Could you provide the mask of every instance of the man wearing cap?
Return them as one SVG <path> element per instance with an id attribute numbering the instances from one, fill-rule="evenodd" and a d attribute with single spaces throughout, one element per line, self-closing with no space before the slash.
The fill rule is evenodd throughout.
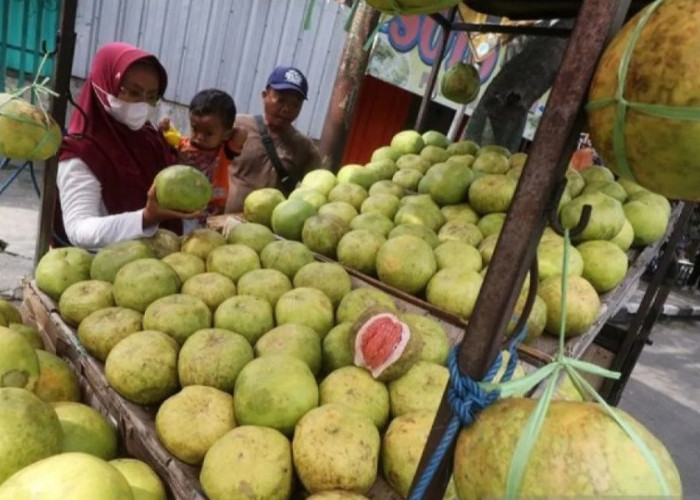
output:
<path id="1" fill-rule="evenodd" d="M 262 116 L 240 115 L 236 118 L 235 126 L 248 130 L 248 138 L 243 147 L 240 155 L 231 167 L 230 188 L 226 209 L 228 213 L 242 212 L 245 198 L 253 190 L 266 187 L 273 187 L 281 190 L 287 195 L 307 171 L 321 167 L 320 154 L 311 140 L 294 127 L 293 123 L 300 114 L 304 100 L 307 98 L 308 86 L 307 80 L 301 71 L 292 67 L 276 67 L 269 76 L 266 87 L 262 94 L 264 112 Z"/>

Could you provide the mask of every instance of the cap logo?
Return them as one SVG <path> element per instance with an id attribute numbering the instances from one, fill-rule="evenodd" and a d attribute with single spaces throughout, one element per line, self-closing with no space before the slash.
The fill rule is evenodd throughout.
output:
<path id="1" fill-rule="evenodd" d="M 299 72 L 296 71 L 292 69 L 286 72 L 284 76 L 286 81 L 295 85 L 300 86 L 302 83 L 302 77 Z"/>

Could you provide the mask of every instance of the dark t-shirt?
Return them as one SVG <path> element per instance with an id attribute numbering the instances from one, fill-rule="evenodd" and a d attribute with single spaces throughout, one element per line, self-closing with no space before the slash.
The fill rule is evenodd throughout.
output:
<path id="1" fill-rule="evenodd" d="M 267 187 L 281 188 L 277 174 L 271 162 L 263 145 L 254 117 L 250 115 L 241 115 L 236 118 L 235 126 L 247 129 L 248 136 L 240 155 L 234 162 L 230 170 L 229 194 L 226 209 L 226 213 L 235 213 L 242 212 L 245 198 L 250 192 L 256 189 Z M 269 132 L 283 166 L 299 181 L 307 171 L 321 167 L 321 160 L 319 152 L 311 140 L 293 127 L 290 127 L 282 133 Z"/>

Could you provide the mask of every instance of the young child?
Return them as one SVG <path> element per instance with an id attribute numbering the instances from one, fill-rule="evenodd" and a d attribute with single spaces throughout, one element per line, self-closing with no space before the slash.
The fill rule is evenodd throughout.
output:
<path id="1" fill-rule="evenodd" d="M 236 116 L 236 108 L 233 98 L 225 92 L 215 89 L 208 89 L 198 92 L 193 98 L 189 107 L 189 113 L 191 136 L 183 137 L 170 123 L 168 117 L 162 120 L 158 127 L 168 142 L 177 150 L 177 160 L 179 164 L 189 165 L 196 168 L 205 174 L 213 187 L 212 198 L 207 211 L 212 215 L 224 213 L 229 187 L 229 168 L 234 158 L 239 155 L 247 136 L 247 131 L 233 126 Z"/>

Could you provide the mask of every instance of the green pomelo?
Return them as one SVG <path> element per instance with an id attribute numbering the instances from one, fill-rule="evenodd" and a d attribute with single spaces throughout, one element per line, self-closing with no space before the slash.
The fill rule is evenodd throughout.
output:
<path id="1" fill-rule="evenodd" d="M 426 160 L 432 164 L 435 164 L 445 162 L 451 156 L 444 148 L 436 146 L 431 145 L 427 145 L 422 149 L 420 153 L 420 157 Z"/>
<path id="2" fill-rule="evenodd" d="M 662 490 L 645 456 L 637 445 L 608 413 L 599 404 L 562 401 L 552 401 L 529 458 L 518 493 L 521 497 L 542 496 L 554 496 L 591 497 L 660 495 Z M 538 401 L 527 398 L 508 398 L 498 401 L 479 414 L 474 424 L 460 432 L 455 451 L 454 475 L 459 499 L 469 499 L 505 496 L 509 466 L 516 446 Z M 678 472 L 667 450 L 650 432 L 620 409 L 615 409 L 616 414 L 639 435 L 657 461 L 670 489 L 670 495 L 681 496 L 681 484 Z M 480 474 L 478 470 L 489 470 L 489 475 Z"/>
<path id="3" fill-rule="evenodd" d="M 478 222 L 477 225 L 485 238 L 491 235 L 500 233 L 502 227 L 505 222 L 506 214 L 504 213 L 490 213 L 481 218 Z"/>
<path id="4" fill-rule="evenodd" d="M 270 427 L 290 436 L 298 420 L 309 411 L 318 406 L 318 389 L 315 378 L 306 363 L 294 357 L 282 355 L 269 355 L 252 360 L 241 372 L 235 384 L 234 395 L 234 409 L 237 421 L 240 425 L 260 425 Z"/>
<path id="5" fill-rule="evenodd" d="M 484 237 L 480 229 L 475 224 L 466 222 L 459 220 L 453 220 L 445 223 L 438 232 L 438 238 L 441 242 L 454 241 L 458 241 L 466 243 L 473 246 L 478 246 Z"/>
<path id="6" fill-rule="evenodd" d="M 188 281 L 191 277 L 206 271 L 206 265 L 203 259 L 192 254 L 180 252 L 175 252 L 163 258 L 162 261 L 170 266 L 176 273 L 182 283 Z"/>
<path id="7" fill-rule="evenodd" d="M 166 500 L 167 498 L 165 487 L 159 477 L 148 464 L 139 460 L 130 458 L 122 458 L 109 461 L 109 464 L 115 468 L 125 477 L 131 488 L 133 496 L 133 500 Z"/>
<path id="8" fill-rule="evenodd" d="M 257 253 L 260 253 L 266 245 L 275 240 L 275 236 L 267 226 L 258 223 L 249 222 L 234 225 L 225 237 L 228 244 L 239 244 L 248 246 Z"/>
<path id="9" fill-rule="evenodd" d="M 350 277 L 343 267 L 335 263 L 313 262 L 306 265 L 299 270 L 295 276 L 293 282 L 295 288 L 306 287 L 315 288 L 321 291 L 330 298 L 335 309 L 344 296 L 352 290 L 352 282 Z"/>
<path id="10" fill-rule="evenodd" d="M 522 168 L 524 167 L 514 167 L 516 168 L 511 168 L 504 174 L 508 177 L 513 179 L 517 181 L 519 180 L 522 174 Z"/>
<path id="11" fill-rule="evenodd" d="M 518 152 L 511 155 L 509 161 L 509 168 L 518 168 L 522 169 L 524 166 L 528 158 L 528 153 Z"/>
<path id="12" fill-rule="evenodd" d="M 367 370 L 354 366 L 345 366 L 330 373 L 320 384 L 319 391 L 320 405 L 333 404 L 344 406 L 371 419 L 378 429 L 382 430 L 388 421 L 390 404 L 389 393 L 385 384 L 374 379 Z"/>
<path id="13" fill-rule="evenodd" d="M 61 144 L 62 138 L 61 128 L 56 121 L 43 106 L 34 105 L 21 97 L 22 92 L 4 93 L 0 93 L 0 106 L 2 110 L 0 117 L 0 153 L 3 157 L 27 160 L 46 160 L 56 154 Z"/>
<path id="14" fill-rule="evenodd" d="M 288 200 L 301 200 L 307 202 L 317 210 L 327 202 L 327 197 L 322 193 L 316 190 L 311 188 L 299 187 L 289 194 Z"/>
<path id="15" fill-rule="evenodd" d="M 188 337 L 196 331 L 210 327 L 212 322 L 212 313 L 207 304 L 197 297 L 184 294 L 175 294 L 158 299 L 150 304 L 144 313 L 142 321 L 144 330 L 156 330 L 168 334 L 181 345 L 185 342 Z"/>
<path id="16" fill-rule="evenodd" d="M 600 166 L 592 165 L 579 170 L 580 175 L 584 180 L 586 184 L 603 181 L 614 181 L 614 176 L 611 170 L 606 167 Z"/>
<path id="17" fill-rule="evenodd" d="M 8 328 L 17 332 L 21 334 L 29 343 L 34 349 L 45 349 L 44 342 L 41 335 L 36 328 L 32 326 L 19 323 L 12 323 L 12 322 L 7 325 Z"/>
<path id="18" fill-rule="evenodd" d="M 426 146 L 435 146 L 441 148 L 447 148 L 450 144 L 451 141 L 442 133 L 438 131 L 433 130 L 429 130 L 422 134 L 423 140 Z"/>
<path id="19" fill-rule="evenodd" d="M 390 146 L 382 146 L 374 151 L 371 157 L 371 161 L 375 161 L 385 159 L 389 159 L 395 161 L 401 156 L 402 152 L 395 148 Z"/>
<path id="20" fill-rule="evenodd" d="M 497 212 L 507 212 L 515 192 L 517 182 L 513 179 L 504 175 L 492 174 L 488 174 L 474 180 L 469 187 L 469 202 L 476 212 L 483 214 L 487 214 Z"/>
<path id="21" fill-rule="evenodd" d="M 114 285 L 112 292 L 114 303 L 120 307 L 127 307 L 135 311 L 144 312 L 149 305 L 160 298 L 177 293 L 180 289 L 180 279 L 170 266 L 156 259 L 137 259 L 121 268 L 114 279 Z"/>
<path id="22" fill-rule="evenodd" d="M 285 355 L 293 357 L 305 362 L 315 376 L 320 370 L 322 360 L 321 341 L 317 333 L 312 328 L 300 324 L 288 323 L 272 329 L 261 337 L 255 344 L 255 357 L 260 357 L 272 355 Z"/>
<path id="23" fill-rule="evenodd" d="M 236 423 L 234 417 L 233 396 L 216 388 L 199 385 L 192 385 L 186 387 L 163 402 L 158 410 L 155 419 L 155 428 L 158 439 L 169 452 L 177 458 L 188 464 L 197 465 L 201 464 L 209 448 L 220 438 L 235 427 Z"/>
<path id="24" fill-rule="evenodd" d="M 301 182 L 302 187 L 313 189 L 319 192 L 325 196 L 327 196 L 330 191 L 338 182 L 335 175 L 331 171 L 324 169 L 317 169 L 309 172 L 305 175 Z"/>
<path id="25" fill-rule="evenodd" d="M 398 169 L 394 161 L 387 159 L 377 160 L 366 164 L 365 168 L 374 175 L 377 180 L 377 182 L 383 180 L 390 180 Z"/>
<path id="26" fill-rule="evenodd" d="M 541 282 L 553 276 L 563 274 L 564 254 L 564 243 L 556 239 L 544 239 L 539 244 L 537 248 L 537 253 L 539 276 Z M 574 275 L 581 276 L 583 271 L 584 263 L 581 255 L 576 247 L 570 246 L 568 257 L 568 275 Z"/>
<path id="27" fill-rule="evenodd" d="M 0 297 L 0 315 L 4 317 L 8 324 L 12 323 L 16 323 L 20 324 L 23 322 L 22 317 L 18 309 L 10 302 Z"/>
<path id="28" fill-rule="evenodd" d="M 628 265 L 628 259 L 626 253 L 613 243 L 608 241 L 600 240 L 593 240 L 580 244 L 577 248 L 583 260 L 583 271 L 582 276 L 590 282 L 598 293 L 604 293 L 613 289 L 623 280 L 627 273 Z"/>
<path id="29" fill-rule="evenodd" d="M 326 214 L 327 215 L 316 215 L 311 217 L 305 221 L 302 231 L 302 242 L 312 251 L 328 257 L 335 257 L 338 243 L 342 237 L 348 230 L 347 224 L 341 219 L 335 216 Z"/>
<path id="30" fill-rule="evenodd" d="M 0 443 L 0 487 L 0 491 L 8 491 L 5 487 L 8 478 L 21 469 L 43 458 L 59 453 L 61 449 L 62 431 L 57 415 L 51 407 L 29 391 L 19 388 L 1 387 L 0 392 L 0 429 L 2 429 Z M 0 498 L 12 500 L 18 497 L 0 495 Z"/>
<path id="31" fill-rule="evenodd" d="M 284 194 L 279 190 L 272 188 L 261 188 L 253 191 L 247 195 L 244 201 L 244 216 L 248 221 L 261 224 L 271 228 L 271 219 L 274 208 L 280 203 L 285 200 Z"/>
<path id="32" fill-rule="evenodd" d="M 585 279 L 579 276 L 569 276 L 567 282 L 565 330 L 565 336 L 570 337 L 579 335 L 588 330 L 597 318 L 600 308 L 600 301 L 598 295 L 592 285 Z M 553 335 L 558 335 L 562 311 L 561 305 L 562 295 L 561 275 L 556 275 L 542 282 L 539 287 L 538 294 L 545 302 L 547 309 L 546 331 Z"/>
<path id="33" fill-rule="evenodd" d="M 430 279 L 435 273 L 437 269 L 435 258 L 431 247 L 423 239 L 410 235 L 404 235 L 387 240 L 378 251 L 376 259 L 377 275 L 381 281 L 404 292 L 415 294 L 423 290 Z"/>
<path id="34" fill-rule="evenodd" d="M 370 195 L 363 203 L 360 210 L 362 214 L 369 213 L 377 213 L 391 220 L 392 220 L 398 210 L 400 201 L 398 197 L 392 194 L 376 194 L 374 195 Z"/>
<path id="35" fill-rule="evenodd" d="M 36 282 L 39 289 L 53 299 L 58 300 L 65 289 L 74 283 L 90 279 L 90 271 L 93 258 L 91 254 L 81 248 L 68 247 L 49 250 L 39 261 L 34 273 Z"/>
<path id="36" fill-rule="evenodd" d="M 617 179 L 617 183 L 623 187 L 629 198 L 636 194 L 642 192 L 647 192 L 648 190 L 637 183 L 633 181 L 623 178 Z"/>
<path id="37" fill-rule="evenodd" d="M 355 230 L 366 230 L 380 235 L 386 237 L 393 228 L 394 224 L 391 219 L 387 218 L 387 217 L 376 212 L 368 212 L 366 213 L 362 213 L 353 219 L 350 224 L 350 229 Z"/>
<path id="38" fill-rule="evenodd" d="M 434 412 L 423 411 L 414 413 L 405 414 L 392 420 L 383 438 L 382 445 L 382 469 L 387 482 L 404 498 L 408 497 L 409 491 L 430 433 L 435 416 Z M 456 496 L 453 479 L 450 479 L 444 499 L 453 500 Z"/>
<path id="39" fill-rule="evenodd" d="M 632 226 L 634 234 L 633 246 L 642 246 L 654 243 L 662 239 L 666 231 L 668 223 L 668 218 L 664 212 L 658 208 L 658 206 L 640 201 L 632 201 L 625 204 L 623 208 L 625 216 Z"/>
<path id="40" fill-rule="evenodd" d="M 152 236 L 141 239 L 151 247 L 156 258 L 160 259 L 172 253 L 179 251 L 181 245 L 179 236 L 175 232 L 162 228 L 158 228 Z"/>
<path id="41" fill-rule="evenodd" d="M 96 410 L 84 404 L 77 402 L 53 402 L 52 406 L 58 417 L 63 433 L 61 448 L 61 453 L 72 452 L 80 452 L 90 454 L 106 461 L 117 457 L 117 429 L 110 423 Z"/>
<path id="42" fill-rule="evenodd" d="M 433 248 L 437 247 L 441 243 L 436 233 L 431 229 L 426 226 L 417 224 L 400 224 L 393 228 L 390 232 L 388 236 L 389 239 L 395 238 L 404 235 L 413 235 L 423 240 Z"/>
<path id="43" fill-rule="evenodd" d="M 467 269 L 457 268 L 447 268 L 437 272 L 428 283 L 426 291 L 426 297 L 428 302 L 446 311 L 466 319 L 470 317 L 479 294 L 483 279 L 479 273 Z"/>
<path id="44" fill-rule="evenodd" d="M 566 176 L 567 182 L 566 186 L 567 190 L 573 199 L 581 193 L 585 186 L 585 181 L 581 175 L 578 171 L 571 168 L 566 170 Z"/>
<path id="45" fill-rule="evenodd" d="M 656 193 L 648 191 L 642 191 L 634 194 L 629 197 L 628 202 L 635 201 L 639 201 L 658 206 L 666 215 L 668 217 L 670 216 L 672 208 L 670 203 L 668 199 Z"/>
<path id="46" fill-rule="evenodd" d="M 63 320 L 71 326 L 78 326 L 85 317 L 97 310 L 114 306 L 114 302 L 112 294 L 112 283 L 107 281 L 93 280 L 88 280 L 75 283 L 68 287 L 61 296 L 58 305 L 59 312 Z"/>
<path id="47" fill-rule="evenodd" d="M 462 241 L 445 241 L 434 249 L 434 253 L 438 270 L 449 268 L 458 268 L 467 269 L 478 272 L 482 269 L 483 263 L 481 253 L 474 246 Z"/>
<path id="48" fill-rule="evenodd" d="M 379 249 L 385 242 L 386 238 L 376 233 L 371 232 L 367 230 L 355 230 L 347 233 L 341 238 L 336 249 L 337 258 L 340 263 L 345 266 L 371 276 L 376 275 L 376 256 Z"/>
<path id="49" fill-rule="evenodd" d="M 566 203 L 561 209 L 560 214 L 562 225 L 566 228 L 575 227 L 579 222 L 583 205 L 590 205 L 592 209 L 590 219 L 583 231 L 574 239 L 579 240 L 609 240 L 618 234 L 624 224 L 625 213 L 620 202 L 604 194 L 598 193 L 583 194 Z"/>
<path id="50" fill-rule="evenodd" d="M 497 152 L 488 151 L 478 155 L 471 167 L 474 171 L 489 174 L 505 174 L 511 167 L 507 157 Z"/>
<path id="51" fill-rule="evenodd" d="M 425 361 L 442 365 L 446 365 L 450 346 L 447 334 L 441 325 L 434 319 L 430 317 L 416 314 L 402 314 L 401 318 L 409 327 L 412 333 L 419 333 L 423 343 L 423 348 L 419 359 Z"/>
<path id="52" fill-rule="evenodd" d="M 246 364 L 252 360 L 254 356 L 253 349 L 245 337 L 231 331 L 217 328 L 198 330 L 186 340 L 179 352 L 177 369 L 181 387 L 199 385 L 213 387 L 229 393 L 233 392 L 235 382 L 240 372 Z"/>
<path id="53" fill-rule="evenodd" d="M 273 269 L 256 269 L 245 274 L 238 280 L 238 292 L 242 295 L 249 295 L 259 297 L 266 300 L 274 307 L 280 296 L 293 288 L 289 278 L 280 271 Z"/>
<path id="54" fill-rule="evenodd" d="M 314 257 L 310 250 L 301 242 L 289 241 L 274 241 L 266 246 L 260 254 L 261 263 L 263 268 L 277 270 L 283 273 L 291 280 L 299 269 L 310 262 L 314 262 Z"/>
<path id="55" fill-rule="evenodd" d="M 16 500 L 66 500 L 71 499 L 130 500 L 134 499 L 129 483 L 117 469 L 102 459 L 85 453 L 63 453 L 34 462 L 10 478 L 0 486 L 0 498 Z"/>
<path id="56" fill-rule="evenodd" d="M 21 388 L 33 391 L 37 384 L 40 372 L 40 365 L 35 351 L 31 344 L 27 341 L 23 335 L 9 328 L 0 326 L 0 388 L 8 387 Z"/>
<path id="57" fill-rule="evenodd" d="M 476 224 L 479 220 L 479 216 L 469 204 L 463 203 L 465 204 L 448 205 L 441 208 L 441 211 L 446 221 L 457 220 L 461 220 L 465 222 L 470 222 Z"/>
<path id="58" fill-rule="evenodd" d="M 356 184 L 362 187 L 367 191 L 373 183 L 379 180 L 374 172 L 365 168 L 363 165 L 351 164 L 350 165 L 346 165 L 340 168 L 337 174 L 337 179 L 339 184 L 344 183 L 349 183 Z"/>
<path id="59" fill-rule="evenodd" d="M 621 249 L 626 252 L 631 246 L 634 240 L 634 230 L 631 224 L 626 217 L 621 230 L 616 236 L 609 241 L 615 244 Z"/>
<path id="60" fill-rule="evenodd" d="M 112 349 L 119 341 L 136 332 L 142 330 L 142 314 L 131 309 L 120 307 L 110 307 L 93 312 L 82 321 L 77 331 L 77 335 L 81 343 L 91 355 L 104 362 Z"/>
<path id="61" fill-rule="evenodd" d="M 104 370 L 105 376 L 111 387 L 128 400 L 137 404 L 148 405 L 160 403 L 178 390 L 177 358 L 179 346 L 173 338 L 162 332 L 149 330 L 145 330 L 133 334 L 120 341 L 111 351 L 107 357 Z"/>
<path id="62" fill-rule="evenodd" d="M 376 481 L 380 444 L 380 434 L 371 419 L 343 406 L 333 404 L 329 404 L 315 409 L 304 415 L 297 425 L 292 445 L 295 468 L 304 487 L 311 493 L 327 490 L 339 489 L 363 493 L 367 492 Z"/>
<path id="63" fill-rule="evenodd" d="M 446 148 L 449 153 L 453 155 L 475 155 L 479 152 L 479 147 L 477 143 L 467 140 L 456 142 L 450 145 Z"/>
<path id="64" fill-rule="evenodd" d="M 508 148 L 495 144 L 491 144 L 489 145 L 485 145 L 480 148 L 478 152 L 478 156 L 479 155 L 485 154 L 493 152 L 503 155 L 507 158 L 511 158 L 511 153 Z"/>
<path id="65" fill-rule="evenodd" d="M 128 241 L 122 241 L 108 245 L 98 251 L 93 260 L 90 270 L 90 277 L 95 280 L 114 282 L 117 272 L 126 264 L 135 260 L 145 258 L 152 258 L 156 257 L 155 253 L 151 246 L 142 240 L 132 240 Z"/>
<path id="66" fill-rule="evenodd" d="M 344 202 L 350 204 L 357 211 L 359 211 L 362 204 L 368 196 L 367 190 L 363 187 L 357 184 L 351 183 L 341 183 L 334 187 L 330 192 L 328 196 L 328 202 Z"/>
<path id="67" fill-rule="evenodd" d="M 217 272 L 230 278 L 235 284 L 241 276 L 252 270 L 260 268 L 260 261 L 257 253 L 248 246 L 240 244 L 226 244 L 213 249 L 209 254 L 206 260 L 207 272 Z"/>
<path id="68" fill-rule="evenodd" d="M 478 249 L 482 258 L 483 270 L 489 264 L 495 250 L 496 245 L 498 241 L 499 235 L 495 234 L 487 237 L 482 240 L 478 247 Z"/>
<path id="69" fill-rule="evenodd" d="M 389 383 L 389 393 L 391 404 L 391 413 L 394 418 L 409 413 L 417 411 L 429 411 L 436 413 L 450 377 L 448 369 L 441 365 L 424 361 L 418 361 L 401 377 Z"/>
<path id="70" fill-rule="evenodd" d="M 396 313 L 396 306 L 391 296 L 384 292 L 373 288 L 365 287 L 361 287 L 353 290 L 344 297 L 337 309 L 337 323 L 354 322 L 357 320 L 369 309 L 373 307 L 379 307 Z"/>
<path id="71" fill-rule="evenodd" d="M 353 323 L 349 322 L 339 324 L 332 328 L 323 340 L 322 345 L 322 358 L 323 372 L 327 374 L 332 372 L 342 367 L 353 365 L 354 353 L 350 342 Z"/>
<path id="72" fill-rule="evenodd" d="M 396 196 L 397 198 L 401 198 L 405 195 L 405 191 L 403 187 L 397 184 L 390 180 L 381 180 L 374 184 L 370 188 L 368 192 L 370 196 L 378 195 L 383 194 L 388 194 Z"/>
<path id="73" fill-rule="evenodd" d="M 547 319 L 547 306 L 543 299 L 538 295 L 536 295 L 531 311 L 526 323 L 528 330 L 524 340 L 525 343 L 530 344 L 540 337 L 544 331 Z M 527 297 L 527 293 L 525 290 L 518 298 L 512 317 L 508 325 L 507 332 L 508 336 L 513 333 L 519 318 L 524 308 Z"/>
<path id="74" fill-rule="evenodd" d="M 216 272 L 206 272 L 190 277 L 182 286 L 181 293 L 185 295 L 197 298 L 206 304 L 213 313 L 220 304 L 228 298 L 236 294 L 236 288 L 232 280 L 228 277 Z"/>
<path id="75" fill-rule="evenodd" d="M 448 163 L 437 163 L 430 167 L 423 177 L 421 178 L 417 188 L 418 194 L 429 194 L 431 188 L 439 174 L 447 169 L 451 165 Z"/>
<path id="76" fill-rule="evenodd" d="M 289 323 L 304 325 L 313 329 L 322 340 L 334 324 L 334 307 L 329 297 L 319 289 L 307 287 L 293 289 L 281 296 L 275 307 L 275 317 L 277 325 L 281 325 Z"/>
<path id="77" fill-rule="evenodd" d="M 440 89 L 443 96 L 448 99 L 454 102 L 465 105 L 473 101 L 478 97 L 481 86 L 479 72 L 476 66 L 460 61 L 453 65 L 442 74 Z"/>
<path id="78" fill-rule="evenodd" d="M 419 183 L 423 175 L 421 171 L 414 169 L 406 169 L 397 171 L 395 175 L 392 178 L 392 182 L 405 190 L 416 191 Z"/>
<path id="79" fill-rule="evenodd" d="M 447 163 L 455 163 L 460 165 L 463 167 L 471 167 L 471 166 L 475 160 L 475 156 L 470 154 L 456 154 L 458 155 L 453 155 L 448 158 Z"/>
<path id="80" fill-rule="evenodd" d="M 431 200 L 431 204 L 413 203 L 407 203 L 398 210 L 394 220 L 395 225 L 404 224 L 419 224 L 424 225 L 434 231 L 438 231 L 445 222 L 443 216 L 438 207 L 434 205 Z"/>
<path id="81" fill-rule="evenodd" d="M 471 170 L 455 164 L 449 164 L 446 169 L 437 173 L 429 192 L 434 201 L 441 206 L 449 205 L 459 203 L 465 200 L 469 186 L 473 180 L 474 176 Z"/>
<path id="82" fill-rule="evenodd" d="M 613 198 L 622 203 L 624 203 L 627 197 L 627 193 L 621 185 L 614 181 L 596 181 L 594 182 L 587 183 L 582 192 L 582 194 L 597 192 L 600 192 Z"/>
<path id="83" fill-rule="evenodd" d="M 194 255 L 206 261 L 208 256 L 211 251 L 218 247 L 226 244 L 226 240 L 223 235 L 218 232 L 208 228 L 198 228 L 186 235 L 183 239 L 181 246 L 181 252 Z"/>
<path id="84" fill-rule="evenodd" d="M 209 500 L 248 500 L 252 498 L 275 500 L 285 500 L 291 497 L 294 477 L 290 443 L 285 436 L 273 429 L 266 427 L 245 425 L 232 430 L 214 443 L 205 456 L 199 478 L 203 489 Z"/>
<path id="85" fill-rule="evenodd" d="M 331 202 L 321 207 L 318 211 L 318 215 L 331 216 L 335 217 L 343 221 L 347 226 L 358 213 L 354 206 L 349 203 L 342 201 L 337 201 L 335 202 Z"/>
<path id="86" fill-rule="evenodd" d="M 226 300 L 216 310 L 214 316 L 214 327 L 226 329 L 242 335 L 252 346 L 265 333 L 274 327 L 273 309 L 271 303 L 262 298 L 249 295 L 237 295 Z"/>
<path id="87" fill-rule="evenodd" d="M 35 350 L 39 364 L 39 377 L 34 392 L 39 398 L 48 403 L 60 401 L 79 401 L 81 396 L 78 378 L 66 361 L 51 353 L 41 350 Z"/>
<path id="88" fill-rule="evenodd" d="M 423 175 L 428 171 L 432 164 L 431 162 L 417 154 L 405 154 L 396 161 L 396 165 L 399 171 L 406 170 L 415 170 L 419 172 Z"/>
<path id="89" fill-rule="evenodd" d="M 425 143 L 422 137 L 418 132 L 411 130 L 405 130 L 394 135 L 391 142 L 391 147 L 393 148 L 402 154 L 411 154 L 409 153 L 417 154 L 425 147 Z"/>
<path id="90" fill-rule="evenodd" d="M 186 165 L 172 165 L 160 171 L 156 176 L 154 181 L 157 201 L 162 208 L 189 213 L 204 210 L 207 206 L 212 196 L 212 188 L 211 184 L 205 175 L 197 169 Z"/>

